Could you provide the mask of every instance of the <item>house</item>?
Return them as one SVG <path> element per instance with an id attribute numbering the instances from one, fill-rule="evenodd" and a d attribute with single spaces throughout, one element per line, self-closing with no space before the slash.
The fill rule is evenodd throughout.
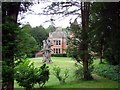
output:
<path id="1" fill-rule="evenodd" d="M 49 35 L 48 39 L 50 40 L 52 44 L 51 49 L 51 54 L 62 54 L 67 53 L 65 51 L 67 48 L 67 35 L 65 31 L 63 31 L 61 27 L 57 27 L 55 31 L 54 32 L 50 32 Z"/>
<path id="2" fill-rule="evenodd" d="M 52 45 L 51 48 L 51 54 L 65 54 L 66 52 L 65 51 L 67 48 L 67 35 L 65 31 L 63 31 L 61 27 L 57 27 L 55 31 L 54 32 L 50 32 L 49 35 L 48 39 L 49 39 Z M 43 56 L 43 52 L 41 51 L 40 51 L 36 53 L 35 56 L 36 57 L 42 57 Z"/>

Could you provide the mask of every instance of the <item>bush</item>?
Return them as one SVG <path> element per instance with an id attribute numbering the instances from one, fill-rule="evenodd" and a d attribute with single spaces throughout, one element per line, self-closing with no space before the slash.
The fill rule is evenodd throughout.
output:
<path id="1" fill-rule="evenodd" d="M 97 73 L 97 74 L 110 79 L 116 81 L 120 82 L 120 77 L 119 79 L 120 75 L 120 72 L 119 67 L 117 64 L 116 66 L 112 65 L 104 64 L 100 64 L 100 65 L 95 67 L 94 72 Z"/>
<path id="2" fill-rule="evenodd" d="M 116 55 L 116 52 L 113 52 L 112 49 L 108 48 L 110 49 L 108 49 L 104 52 L 104 56 L 107 62 L 112 65 L 119 65 L 120 63 L 118 58 L 119 58 L 118 54 L 119 56 L 118 52 Z"/>
<path id="3" fill-rule="evenodd" d="M 80 80 L 84 78 L 83 65 L 83 63 L 79 62 L 81 63 L 76 62 L 75 64 L 76 70 L 75 71 L 75 75 L 74 75 L 78 81 L 79 80 Z M 89 64 L 88 68 L 90 73 L 92 73 L 94 69 L 93 64 L 92 66 L 92 61 L 93 60 L 89 61 Z"/>
<path id="4" fill-rule="evenodd" d="M 35 83 L 35 77 L 34 79 L 36 72 L 37 74 L 37 68 L 34 67 L 33 63 L 29 63 L 31 62 L 28 60 L 26 60 L 24 61 L 18 65 L 15 69 L 16 73 L 15 74 L 15 78 L 17 82 L 19 85 L 20 86 L 22 86 L 26 88 L 27 89 L 33 88 Z"/>
<path id="5" fill-rule="evenodd" d="M 50 56 L 57 57 L 67 57 L 67 54 L 53 54 Z"/>
<path id="6" fill-rule="evenodd" d="M 66 79 L 67 79 L 69 75 L 68 74 L 68 73 L 69 72 L 67 68 L 62 75 L 60 75 L 61 73 L 61 68 L 56 66 L 53 68 L 54 73 L 53 71 L 53 73 L 59 81 L 61 83 L 59 84 L 64 84 Z"/>
<path id="7" fill-rule="evenodd" d="M 48 68 L 50 67 L 46 66 L 46 64 L 43 64 L 39 69 L 37 75 L 36 82 L 40 85 L 38 86 L 43 87 L 47 80 L 48 82 L 49 79 L 49 75 L 50 73 Z"/>
<path id="8" fill-rule="evenodd" d="M 75 76 L 77 80 L 79 80 L 83 78 L 84 77 L 83 72 L 83 68 L 81 64 L 75 63 L 76 68 L 75 72 Z"/>
<path id="9" fill-rule="evenodd" d="M 36 68 L 34 67 L 34 63 L 30 63 L 30 60 L 24 60 L 24 61 L 17 66 L 16 65 L 15 72 L 15 79 L 19 85 L 20 86 L 27 88 L 25 89 L 30 89 L 34 87 L 34 85 L 38 83 L 40 87 L 44 87 L 43 86 L 46 82 L 47 80 L 48 82 L 49 76 L 49 71 L 47 66 L 45 65 L 47 64 L 43 64 L 40 68 Z"/>

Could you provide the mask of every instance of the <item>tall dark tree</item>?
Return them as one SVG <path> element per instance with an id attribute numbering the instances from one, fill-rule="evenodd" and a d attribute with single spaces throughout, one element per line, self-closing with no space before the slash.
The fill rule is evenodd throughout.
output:
<path id="1" fill-rule="evenodd" d="M 11 90 L 13 88 L 14 80 L 13 75 L 14 77 L 14 55 L 16 44 L 17 42 L 15 40 L 17 34 L 19 34 L 15 31 L 19 30 L 18 25 L 15 25 L 17 24 L 11 21 L 14 19 L 7 19 L 7 22 L 2 25 L 3 34 L 2 37 L 3 41 L 2 39 L 2 47 L 3 45 L 2 50 L 2 62 L 3 70 L 4 72 L 2 73 L 3 81 L 2 83 L 5 85 L 7 85 L 7 89 L 8 88 Z M 4 82 L 8 82 L 8 84 L 6 83 Z M 4 80 L 8 79 L 7 80 L 7 81 Z M 5 75 L 3 74 L 6 73 Z M 8 75 L 10 76 L 5 76 Z"/>
<path id="2" fill-rule="evenodd" d="M 109 63 L 114 64 L 119 64 L 119 62 L 118 57 L 120 56 L 119 47 L 119 40 L 120 42 L 119 36 L 120 30 L 119 32 L 120 25 L 118 24 L 119 22 L 119 18 L 118 18 L 120 9 L 118 8 L 119 4 L 118 2 L 106 2 L 108 3 L 104 2 L 100 3 L 97 2 L 92 4 L 91 13 L 91 33 L 93 34 L 90 34 L 92 38 L 91 39 L 91 40 L 94 45 L 93 44 L 94 48 L 96 47 L 98 51 L 97 51 L 100 55 L 100 62 L 102 62 L 102 58 L 104 57 Z"/>
<path id="3" fill-rule="evenodd" d="M 3 87 L 2 85 L 3 90 L 4 90 L 4 86 L 8 88 L 6 89 L 13 90 L 14 86 L 14 62 L 15 58 L 14 57 L 16 50 L 17 43 L 16 39 L 20 29 L 17 23 L 17 18 L 19 11 L 22 11 L 20 10 L 24 11 L 26 8 L 27 6 L 28 8 L 29 3 L 24 3 L 24 5 L 23 6 L 25 7 L 20 7 L 20 5 L 23 3 L 19 2 L 2 2 L 2 34 L 3 32 L 2 37 L 2 47 L 3 45 L 2 50 L 3 55 L 2 53 L 2 55 L 3 59 L 2 57 L 3 63 L 3 69 L 4 73 L 2 74 L 5 74 L 1 76 L 3 76 Z M 8 83 L 5 83 L 6 82 Z"/>
<path id="4" fill-rule="evenodd" d="M 14 44 L 16 44 L 15 40 L 16 36 L 14 36 L 18 33 L 14 32 L 18 29 L 18 25 L 15 23 L 17 23 L 17 19 L 18 11 L 20 7 L 20 3 L 6 3 L 8 2 L 4 3 L 6 2 L 2 3 L 2 22 L 3 26 L 2 27 L 2 33 L 3 33 L 2 37 L 3 41 L 2 39 L 3 43 L 2 42 L 3 47 L 3 52 L 2 50 L 3 54 L 3 62 L 5 61 L 7 62 L 3 63 L 3 67 L 5 65 L 10 67 L 7 68 L 6 66 L 6 70 L 10 70 L 9 72 L 12 72 L 8 74 L 10 76 L 8 80 L 7 88 L 10 88 L 8 89 L 13 90 L 14 84 L 14 77 L 13 79 L 14 73 L 14 69 L 13 71 L 14 65 L 14 53 L 15 49 L 13 48 L 17 45 Z M 4 80 L 4 75 L 3 77 L 3 82 Z M 9 71 L 5 71 L 7 72 Z M 16 8 L 13 8 L 14 7 Z"/>
<path id="5" fill-rule="evenodd" d="M 84 79 L 89 80 L 93 79 L 91 75 L 88 66 L 89 68 L 89 64 L 88 63 L 90 59 L 90 55 L 88 49 L 90 48 L 88 47 L 89 41 L 88 35 L 89 27 L 89 17 L 90 7 L 90 3 L 88 2 L 81 2 L 81 11 L 82 21 L 82 25 L 81 38 L 82 38 L 81 45 L 79 48 L 80 48 L 80 52 L 84 52 L 83 53 L 81 56 L 83 64 L 83 67 Z"/>

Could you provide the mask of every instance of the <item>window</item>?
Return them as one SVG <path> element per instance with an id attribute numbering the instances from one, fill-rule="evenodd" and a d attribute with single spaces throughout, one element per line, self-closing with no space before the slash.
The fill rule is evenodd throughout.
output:
<path id="1" fill-rule="evenodd" d="M 60 39 L 59 41 L 59 45 L 61 45 Z"/>
<path id="2" fill-rule="evenodd" d="M 58 41 L 56 39 L 56 45 L 58 45 Z"/>
<path id="3" fill-rule="evenodd" d="M 60 55 L 60 47 L 58 50 L 58 51 Z"/>
<path id="4" fill-rule="evenodd" d="M 54 45 L 61 45 L 61 41 L 59 40 L 54 40 Z"/>
<path id="5" fill-rule="evenodd" d="M 60 54 L 61 52 L 60 53 L 61 49 L 59 48 L 54 48 L 53 50 L 54 54 Z"/>
<path id="6" fill-rule="evenodd" d="M 56 47 L 56 54 L 58 54 L 58 49 Z"/>
<path id="7" fill-rule="evenodd" d="M 55 46 L 56 42 L 54 39 L 54 44 Z"/>
<path id="8" fill-rule="evenodd" d="M 53 50 L 54 54 L 55 52 L 55 47 Z"/>

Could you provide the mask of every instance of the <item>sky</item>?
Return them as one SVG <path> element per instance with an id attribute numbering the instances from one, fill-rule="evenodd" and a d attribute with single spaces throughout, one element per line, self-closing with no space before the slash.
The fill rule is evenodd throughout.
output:
<path id="1" fill-rule="evenodd" d="M 53 24 L 52 25 L 54 24 L 55 27 L 60 27 L 65 28 L 70 25 L 69 23 L 71 19 L 71 22 L 75 21 L 73 20 L 79 15 L 71 15 L 66 17 L 62 17 L 62 15 L 53 15 L 55 16 L 49 15 L 38 15 L 38 13 L 42 13 L 43 9 L 41 8 L 47 7 L 45 6 L 52 4 L 49 2 L 46 3 L 42 2 L 38 4 L 34 4 L 33 6 L 30 6 L 30 9 L 34 11 L 35 13 L 36 14 L 32 13 L 30 12 L 32 11 L 27 11 L 26 13 L 22 13 L 21 16 L 19 13 L 18 17 L 18 21 L 23 24 L 27 24 L 28 23 L 33 27 L 40 26 L 41 25 L 45 27 L 46 29 L 49 25 Z M 54 21 L 53 22 L 53 23 L 49 20 L 51 19 L 51 18 L 56 20 Z M 76 20 L 79 22 L 81 22 L 81 19 L 79 18 Z M 73 10 L 76 8 L 74 7 L 69 8 L 72 10 Z M 25 17 L 22 19 L 20 18 Z M 62 18 L 59 18 L 60 17 Z"/>

